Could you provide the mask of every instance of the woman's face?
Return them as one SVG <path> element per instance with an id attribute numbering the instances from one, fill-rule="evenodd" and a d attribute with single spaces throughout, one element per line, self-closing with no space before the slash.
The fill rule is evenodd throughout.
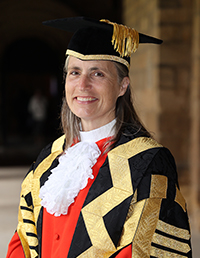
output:
<path id="1" fill-rule="evenodd" d="M 124 95 L 130 80 L 126 76 L 120 84 L 119 81 L 116 68 L 113 62 L 109 61 L 83 61 L 77 58 L 70 56 L 68 64 L 66 80 L 65 84 L 66 98 L 69 107 L 74 114 L 81 119 L 82 127 L 83 130 L 86 131 L 92 130 L 100 127 L 112 121 L 115 117 L 115 112 L 116 102 L 118 97 Z"/>

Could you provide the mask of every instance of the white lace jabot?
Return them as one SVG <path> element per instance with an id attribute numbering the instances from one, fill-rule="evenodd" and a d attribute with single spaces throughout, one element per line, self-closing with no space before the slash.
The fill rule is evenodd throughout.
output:
<path id="1" fill-rule="evenodd" d="M 53 216 L 58 216 L 67 214 L 69 206 L 73 203 L 75 198 L 78 194 L 80 190 L 86 188 L 89 178 L 93 179 L 93 173 L 92 169 L 101 153 L 96 143 L 94 143 L 100 140 L 114 135 L 114 127 L 116 120 L 114 119 L 113 121 L 106 125 L 94 130 L 86 132 L 80 132 L 81 141 L 66 150 L 63 155 L 58 158 L 59 163 L 58 166 L 51 170 L 52 173 L 47 180 L 40 190 L 41 205 L 46 208 L 47 212 L 55 215 Z"/>

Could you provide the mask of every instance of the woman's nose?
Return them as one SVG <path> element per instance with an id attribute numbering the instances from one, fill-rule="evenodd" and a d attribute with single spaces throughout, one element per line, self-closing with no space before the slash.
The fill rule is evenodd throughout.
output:
<path id="1" fill-rule="evenodd" d="M 87 89 L 91 88 L 90 80 L 88 76 L 86 75 L 81 75 L 79 81 L 79 89 L 83 91 L 85 90 L 89 90 Z"/>

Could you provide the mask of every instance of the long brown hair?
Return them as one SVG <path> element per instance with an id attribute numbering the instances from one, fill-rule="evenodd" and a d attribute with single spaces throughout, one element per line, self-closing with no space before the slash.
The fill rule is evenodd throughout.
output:
<path id="1" fill-rule="evenodd" d="M 109 147 L 105 150 L 107 151 L 111 149 L 119 139 L 123 132 L 127 126 L 134 128 L 134 132 L 141 132 L 149 138 L 150 134 L 145 128 L 142 124 L 134 108 L 132 101 L 131 87 L 129 85 L 124 95 L 119 97 L 116 104 L 116 119 L 115 130 L 116 134 L 112 140 L 112 145 L 108 145 Z M 63 102 L 61 110 L 61 123 L 62 129 L 66 137 L 66 141 L 65 146 L 67 148 L 75 141 L 80 138 L 80 122 L 81 122 L 80 118 L 73 114 L 68 105 L 65 96 L 63 98 Z M 129 77 L 128 70 L 124 65 L 113 61 L 115 65 L 117 70 L 119 83 L 123 80 L 124 77 Z M 68 62 L 68 57 L 65 62 L 64 71 L 64 75 L 63 79 L 65 80 L 67 72 Z"/>

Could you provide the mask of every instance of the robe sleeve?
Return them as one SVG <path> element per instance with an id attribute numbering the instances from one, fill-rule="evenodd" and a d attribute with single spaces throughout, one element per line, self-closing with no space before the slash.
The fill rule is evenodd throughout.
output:
<path id="1" fill-rule="evenodd" d="M 20 239 L 16 231 L 12 238 L 8 246 L 8 250 L 7 253 L 6 258 L 25 258 L 23 250 Z"/>
<path id="2" fill-rule="evenodd" d="M 148 159 L 150 160 L 149 164 L 138 185 L 129 210 L 129 215 L 124 226 L 124 232 L 131 232 L 132 236 L 132 257 L 160 257 L 192 257 L 190 228 L 185 201 L 181 193 L 178 185 L 177 174 L 174 160 L 170 152 L 165 148 L 160 148 L 141 153 L 138 159 Z M 152 154 L 155 156 L 151 159 Z"/>

